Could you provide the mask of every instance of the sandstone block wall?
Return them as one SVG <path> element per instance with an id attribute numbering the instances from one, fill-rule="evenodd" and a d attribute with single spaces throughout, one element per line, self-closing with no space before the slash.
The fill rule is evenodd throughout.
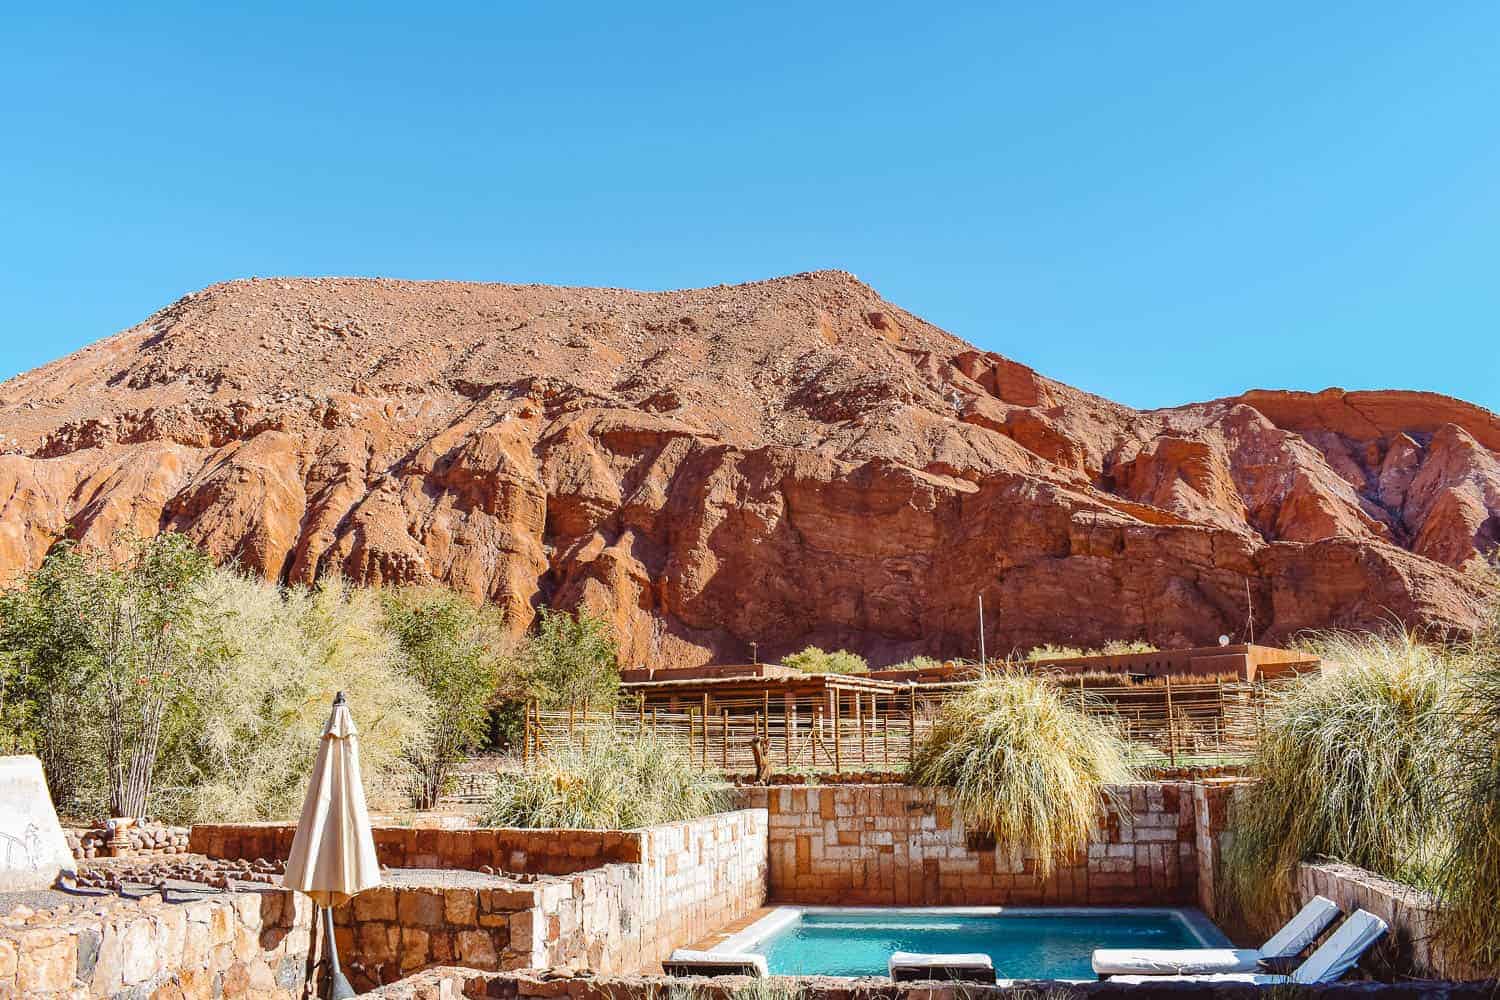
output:
<path id="1" fill-rule="evenodd" d="M 632 863 L 641 861 L 643 833 L 639 831 L 480 829 L 443 829 L 419 827 L 378 827 L 372 830 L 380 863 L 393 867 L 477 870 L 485 866 L 508 872 L 565 875 L 617 862 Z M 283 823 L 241 823 L 237 824 L 201 824 L 191 828 L 190 850 L 212 858 L 283 859 L 289 856 L 295 825 Z"/>
<path id="2" fill-rule="evenodd" d="M 966 830 L 945 790 L 898 786 L 810 786 L 742 789 L 743 803 L 768 809 L 769 895 L 778 902 L 883 905 L 1061 905 L 1186 904 L 1196 901 L 1198 886 L 1193 789 L 1190 782 L 1155 782 L 1116 787 L 1119 807 L 1106 810 L 1085 853 L 1056 859 L 1055 873 L 1043 882 L 1036 878 L 1036 861 Z"/>
<path id="3" fill-rule="evenodd" d="M 1318 864 L 1304 863 L 1299 868 L 1292 903 L 1298 907 L 1316 894 L 1335 900 L 1346 914 L 1363 908 L 1386 921 L 1392 929 L 1373 955 L 1373 963 L 1402 974 L 1417 974 L 1457 980 L 1481 978 L 1479 972 L 1446 955 L 1436 938 L 1439 903 L 1433 895 L 1351 865 L 1327 862 Z"/>
<path id="4" fill-rule="evenodd" d="M 658 976 L 543 978 L 522 973 L 479 973 L 459 968 L 433 968 L 368 994 L 370 1000 L 647 1000 L 689 995 L 701 1000 L 740 1000 L 755 982 L 745 977 L 699 978 L 685 981 Z M 884 978 L 838 979 L 813 977 L 799 981 L 799 1000 L 1082 1000 L 1093 997 L 1140 1000 L 1143 996 L 1211 1000 L 1266 1000 L 1268 990 L 1253 985 L 1196 982 L 1165 983 L 1147 990 L 1133 985 L 1096 981 L 1068 983 L 1021 981 L 996 986 L 938 982 L 893 984 Z M 1494 984 L 1479 982 L 1457 983 L 1409 980 L 1397 983 L 1354 981 L 1299 988 L 1295 996 L 1301 1000 L 1494 1000 Z"/>
<path id="5" fill-rule="evenodd" d="M 159 997 L 174 1000 L 205 1000 L 254 996 L 263 1000 L 297 1000 L 309 974 L 313 909 L 308 898 L 277 888 L 258 892 L 241 892 L 183 903 L 139 902 L 110 899 L 94 905 L 56 913 L 31 914 L 20 908 L 0 921 L 0 997 L 53 998 Z"/>
<path id="6" fill-rule="evenodd" d="M 1222 897 L 1223 857 L 1232 836 L 1229 824 L 1229 812 L 1236 789 L 1244 786 L 1244 780 L 1236 778 L 1216 778 L 1197 782 L 1192 785 L 1195 824 L 1194 837 L 1198 866 L 1197 905 L 1211 918 L 1223 925 L 1232 915 L 1228 901 Z"/>
<path id="7" fill-rule="evenodd" d="M 355 986 L 373 986 L 433 965 L 458 964 L 480 969 L 563 968 L 619 972 L 653 967 L 675 948 L 692 942 L 764 904 L 767 888 L 767 817 L 764 810 L 748 809 L 635 831 L 379 828 L 375 832 L 380 860 L 393 867 L 471 870 L 486 864 L 528 876 L 529 881 L 493 886 L 385 887 L 362 894 L 335 914 L 341 954 Z M 196 826 L 191 837 L 195 851 L 221 858 L 286 857 L 293 828 L 274 824 Z"/>

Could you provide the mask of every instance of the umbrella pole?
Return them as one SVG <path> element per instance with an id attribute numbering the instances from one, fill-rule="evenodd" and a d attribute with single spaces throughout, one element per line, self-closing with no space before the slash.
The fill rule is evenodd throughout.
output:
<path id="1" fill-rule="evenodd" d="M 331 971 L 330 1000 L 349 1000 L 357 996 L 341 970 L 337 953 L 332 908 L 325 905 L 322 909 Z"/>

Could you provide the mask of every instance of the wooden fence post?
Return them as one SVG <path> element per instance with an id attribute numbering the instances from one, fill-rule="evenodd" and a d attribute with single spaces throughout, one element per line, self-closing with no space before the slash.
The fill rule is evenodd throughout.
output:
<path id="1" fill-rule="evenodd" d="M 788 706 L 785 702 L 783 706 L 784 734 L 784 755 L 785 765 L 789 770 L 793 763 L 794 743 L 797 715 L 795 697 Z"/>
<path id="2" fill-rule="evenodd" d="M 701 766 L 706 770 L 709 762 L 708 732 L 710 708 L 710 700 L 706 691 L 702 696 L 702 747 Z"/>
<path id="3" fill-rule="evenodd" d="M 854 708 L 853 719 L 858 736 L 858 743 L 861 765 L 865 763 L 865 740 L 863 712 L 863 699 L 861 694 L 856 691 L 853 696 L 854 702 Z"/>
<path id="4" fill-rule="evenodd" d="M 883 755 L 884 767 L 889 770 L 891 761 L 890 754 L 891 703 L 888 700 L 886 710 L 886 715 L 883 723 L 881 727 L 883 738 Z M 877 713 L 878 711 L 878 700 L 877 702 Z"/>
<path id="5" fill-rule="evenodd" d="M 909 693 L 908 748 L 908 769 L 915 757 L 916 745 L 916 714 L 917 710 L 916 687 L 913 683 Z"/>
<path id="6" fill-rule="evenodd" d="M 832 710 L 833 739 L 834 749 L 834 768 L 836 774 L 841 773 L 842 763 L 841 730 L 841 699 L 836 689 L 833 691 Z"/>
<path id="7" fill-rule="evenodd" d="M 544 737 L 541 731 L 541 701 L 536 699 L 531 699 L 531 753 L 534 758 L 541 750 L 541 743 Z"/>
<path id="8" fill-rule="evenodd" d="M 1169 761 L 1172 767 L 1176 767 L 1176 740 L 1175 721 L 1173 715 L 1173 707 L 1171 675 L 1167 674 L 1165 680 L 1165 691 L 1168 739 L 1169 743 Z"/>
<path id="9" fill-rule="evenodd" d="M 729 756 L 730 730 L 729 711 L 724 707 L 721 711 L 721 736 L 722 768 L 726 773 L 729 769 Z"/>

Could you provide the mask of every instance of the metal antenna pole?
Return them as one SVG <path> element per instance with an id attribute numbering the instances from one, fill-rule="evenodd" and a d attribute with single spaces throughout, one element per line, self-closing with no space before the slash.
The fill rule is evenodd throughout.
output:
<path id="1" fill-rule="evenodd" d="M 1251 589 L 1248 577 L 1246 577 L 1245 581 L 1247 600 L 1247 641 L 1250 645 L 1254 643 L 1254 631 L 1253 600 L 1251 594 Z"/>
<path id="2" fill-rule="evenodd" d="M 979 649 L 981 668 L 987 664 L 985 649 L 984 618 L 984 612 L 983 597 L 981 592 L 978 598 Z"/>

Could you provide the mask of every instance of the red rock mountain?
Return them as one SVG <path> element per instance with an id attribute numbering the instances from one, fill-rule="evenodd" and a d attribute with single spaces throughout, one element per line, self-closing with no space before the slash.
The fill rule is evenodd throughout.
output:
<path id="1" fill-rule="evenodd" d="M 986 595 L 989 650 L 1140 636 L 1164 645 L 1244 637 L 1252 610 L 1256 637 L 1276 641 L 1308 627 L 1370 626 L 1393 620 L 1462 630 L 1474 615 L 1462 565 L 1500 541 L 1500 417 L 1454 398 L 1411 392 L 1262 392 L 1164 410 L 1140 412 L 1056 382 L 1000 355 L 980 351 L 888 302 L 845 272 L 818 272 L 745 285 L 668 293 L 386 280 L 249 280 L 213 286 L 73 355 L 0 385 L 0 576 L 32 568 L 63 535 L 106 544 L 118 529 L 177 529 L 270 578 L 302 583 L 332 569 L 369 583 L 436 580 L 502 605 L 520 628 L 540 603 L 601 609 L 617 623 L 627 663 L 690 663 L 775 654 L 810 643 L 861 650 L 882 663 L 913 653 L 973 655 L 976 595 Z"/>

